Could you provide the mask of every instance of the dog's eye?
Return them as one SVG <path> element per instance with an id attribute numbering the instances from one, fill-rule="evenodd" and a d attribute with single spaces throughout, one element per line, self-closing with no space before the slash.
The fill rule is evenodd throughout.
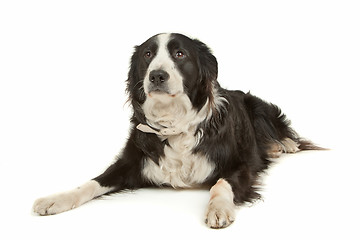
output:
<path id="1" fill-rule="evenodd" d="M 176 58 L 184 58 L 185 56 L 184 52 L 180 51 L 177 51 L 175 55 Z"/>
<path id="2" fill-rule="evenodd" d="M 152 52 L 150 51 L 146 51 L 144 55 L 145 58 L 151 58 L 152 56 Z"/>

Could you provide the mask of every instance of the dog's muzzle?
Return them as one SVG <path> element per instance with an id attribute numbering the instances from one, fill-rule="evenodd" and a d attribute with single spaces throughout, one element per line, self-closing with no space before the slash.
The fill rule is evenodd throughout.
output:
<path id="1" fill-rule="evenodd" d="M 149 88 L 149 93 L 153 92 L 166 93 L 170 93 L 168 85 L 168 81 L 170 77 L 170 76 L 166 71 L 162 70 L 154 70 L 150 72 L 149 77 L 149 83 L 150 81 Z"/>

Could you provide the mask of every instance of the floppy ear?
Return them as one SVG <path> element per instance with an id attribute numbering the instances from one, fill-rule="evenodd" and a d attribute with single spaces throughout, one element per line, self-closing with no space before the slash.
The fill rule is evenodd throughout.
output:
<path id="1" fill-rule="evenodd" d="M 209 82 L 216 85 L 218 73 L 218 64 L 216 59 L 209 48 L 202 42 L 196 39 L 194 40 L 198 48 L 198 63 L 200 74 L 200 78 L 202 82 Z"/>
<path id="2" fill-rule="evenodd" d="M 126 93 L 127 92 L 129 96 L 128 102 L 132 104 L 134 112 L 134 117 L 139 121 L 143 123 L 145 123 L 145 118 L 141 105 L 145 100 L 145 94 L 143 88 L 143 81 L 140 76 L 139 67 L 139 46 L 135 46 L 135 50 L 131 58 L 130 63 L 130 68 L 128 74 Z"/>
<path id="3" fill-rule="evenodd" d="M 209 101 L 210 106 L 215 112 L 214 92 L 214 88 L 219 88 L 219 83 L 217 82 L 218 70 L 218 64 L 216 59 L 209 48 L 201 41 L 195 39 L 194 42 L 196 43 L 198 52 L 198 61 L 200 84 L 201 84 L 200 88 L 203 93 Z"/>
<path id="4" fill-rule="evenodd" d="M 138 66 L 138 62 L 139 58 L 138 55 L 138 51 L 139 47 L 135 45 L 135 50 L 131 58 L 130 63 L 130 68 L 128 73 L 127 86 L 126 90 L 129 95 L 129 101 L 136 100 L 140 100 L 141 95 L 140 90 L 142 82 L 139 75 Z"/>

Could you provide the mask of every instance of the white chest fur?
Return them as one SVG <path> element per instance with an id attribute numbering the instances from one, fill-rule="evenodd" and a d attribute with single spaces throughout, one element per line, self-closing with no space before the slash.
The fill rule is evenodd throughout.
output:
<path id="1" fill-rule="evenodd" d="M 198 185 L 205 181 L 208 176 L 214 171 L 214 164 L 210 163 L 204 155 L 200 154 L 193 154 L 191 151 L 196 144 L 196 137 L 189 133 L 183 133 L 176 136 L 172 136 L 168 138 L 169 146 L 165 145 L 164 150 L 165 155 L 162 159 L 161 157 L 158 165 L 150 159 L 147 159 L 143 170 L 143 175 L 149 180 L 155 184 L 159 185 L 166 184 L 175 187 L 185 188 Z"/>
<path id="2" fill-rule="evenodd" d="M 164 146 L 164 157 L 160 158 L 158 165 L 150 159 L 145 160 L 145 165 L 142 173 L 144 177 L 155 184 L 161 185 L 166 184 L 176 187 L 190 187 L 204 182 L 208 176 L 212 173 L 215 167 L 213 163 L 210 163 L 206 157 L 199 153 L 193 155 L 192 151 L 197 145 L 201 137 L 201 132 L 195 136 L 195 132 L 198 124 L 206 119 L 208 115 L 208 108 L 207 104 L 198 112 L 192 109 L 192 105 L 185 93 L 178 96 L 170 102 L 164 101 L 158 101 L 153 99 L 149 99 L 144 103 L 143 108 L 148 124 L 156 128 L 175 128 L 179 130 L 180 134 L 172 136 L 159 136 L 162 140 L 167 139 L 169 144 Z"/>

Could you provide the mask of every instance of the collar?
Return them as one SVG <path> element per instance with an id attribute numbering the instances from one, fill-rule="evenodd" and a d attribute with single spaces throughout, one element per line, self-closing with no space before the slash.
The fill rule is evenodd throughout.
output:
<path id="1" fill-rule="evenodd" d="M 139 130 L 145 133 L 153 133 L 159 136 L 163 136 L 165 137 L 178 135 L 182 133 L 182 130 L 179 129 L 174 127 L 172 128 L 165 128 L 158 130 L 150 127 L 149 125 L 139 123 L 136 127 Z"/>

